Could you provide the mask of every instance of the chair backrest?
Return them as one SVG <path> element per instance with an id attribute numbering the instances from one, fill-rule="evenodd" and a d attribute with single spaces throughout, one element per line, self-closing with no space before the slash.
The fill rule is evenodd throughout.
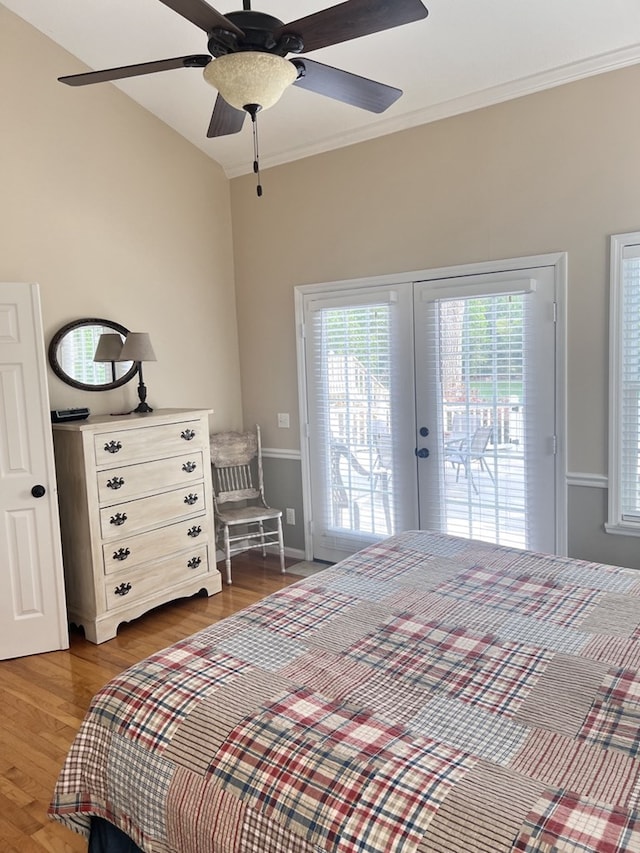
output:
<path id="1" fill-rule="evenodd" d="M 456 438 L 473 437 L 474 432 L 480 428 L 480 416 L 468 412 L 454 412 L 451 425 L 451 434 Z"/>
<path id="2" fill-rule="evenodd" d="M 213 477 L 213 491 L 216 504 L 256 499 L 263 499 L 263 482 L 260 429 L 258 425 L 255 432 L 224 432 L 212 434 L 210 438 L 210 446 Z M 257 473 L 257 482 L 254 480 Z"/>
<path id="3" fill-rule="evenodd" d="M 393 455 L 392 438 L 391 433 L 384 423 L 376 432 L 374 436 L 374 441 L 376 452 L 376 464 L 379 469 L 391 470 L 393 467 Z"/>
<path id="4" fill-rule="evenodd" d="M 334 507 L 343 508 L 348 506 L 349 502 L 341 471 L 341 461 L 343 456 L 346 456 L 347 451 L 344 445 L 332 443 L 331 448 L 331 476 L 332 502 Z"/>
<path id="5" fill-rule="evenodd" d="M 491 438 L 493 429 L 491 426 L 484 426 L 476 429 L 471 439 L 469 446 L 469 451 L 470 455 L 481 454 L 485 452 Z"/>

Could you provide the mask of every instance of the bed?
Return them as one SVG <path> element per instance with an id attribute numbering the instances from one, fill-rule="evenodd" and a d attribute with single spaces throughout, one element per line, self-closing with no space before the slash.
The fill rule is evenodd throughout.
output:
<path id="1" fill-rule="evenodd" d="M 148 658 L 115 678 L 96 695 L 60 773 L 49 815 L 91 838 L 92 850 L 108 853 L 122 849 L 164 853 L 382 853 L 503 853 L 629 853 L 640 850 L 640 575 L 636 571 L 465 540 L 428 532 L 409 532 L 384 540 Z"/>

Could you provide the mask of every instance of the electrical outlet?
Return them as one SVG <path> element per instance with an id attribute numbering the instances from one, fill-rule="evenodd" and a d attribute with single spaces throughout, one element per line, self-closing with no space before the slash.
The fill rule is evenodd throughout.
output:
<path id="1" fill-rule="evenodd" d="M 289 525 L 295 525 L 295 508 L 286 508 L 286 523 Z"/>
<path id="2" fill-rule="evenodd" d="M 277 423 L 279 428 L 290 428 L 290 418 L 289 413 L 277 413 Z"/>

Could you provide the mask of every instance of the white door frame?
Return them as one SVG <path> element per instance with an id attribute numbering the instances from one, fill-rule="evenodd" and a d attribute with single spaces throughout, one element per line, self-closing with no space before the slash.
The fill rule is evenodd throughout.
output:
<path id="1" fill-rule="evenodd" d="M 533 267 L 553 267 L 556 293 L 556 366 L 555 370 L 557 455 L 555 483 L 557 506 L 555 525 L 556 553 L 562 555 L 567 554 L 567 504 L 568 498 L 566 441 L 567 429 L 566 377 L 567 373 L 566 343 L 567 339 L 566 299 L 567 289 L 568 257 L 566 251 L 494 261 L 488 261 L 381 276 L 295 286 L 294 290 L 299 404 L 302 484 L 305 540 L 305 559 L 312 559 L 312 536 L 311 483 L 308 430 L 306 366 L 305 359 L 304 300 L 309 295 L 349 288 L 350 290 L 403 283 L 421 282 L 529 269 Z"/>

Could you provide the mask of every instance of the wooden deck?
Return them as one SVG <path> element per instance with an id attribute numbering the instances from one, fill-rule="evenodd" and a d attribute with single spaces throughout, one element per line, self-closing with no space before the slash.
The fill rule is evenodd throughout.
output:
<path id="1" fill-rule="evenodd" d="M 470 465 L 470 477 L 466 476 L 463 468 L 458 472 L 451 464 L 444 466 L 444 516 L 446 520 L 446 528 L 443 532 L 454 535 L 478 539 L 512 547 L 527 548 L 525 514 L 526 510 L 524 464 L 523 456 L 515 451 L 502 449 L 486 457 L 490 473 L 476 462 Z"/>
<path id="2" fill-rule="evenodd" d="M 468 477 L 465 468 L 443 460 L 441 487 L 442 502 L 441 515 L 443 525 L 442 532 L 514 547 L 527 548 L 525 514 L 526 514 L 524 461 L 521 453 L 513 446 L 502 446 L 486 455 L 487 468 L 475 461 L 470 464 Z M 354 513 L 345 508 L 339 517 L 341 526 L 383 536 L 393 533 L 393 479 L 389 478 L 388 500 L 390 511 L 386 513 L 385 496 L 377 483 L 373 488 L 368 478 L 353 476 L 351 481 L 356 499 L 351 503 L 358 506 L 357 523 Z"/>

